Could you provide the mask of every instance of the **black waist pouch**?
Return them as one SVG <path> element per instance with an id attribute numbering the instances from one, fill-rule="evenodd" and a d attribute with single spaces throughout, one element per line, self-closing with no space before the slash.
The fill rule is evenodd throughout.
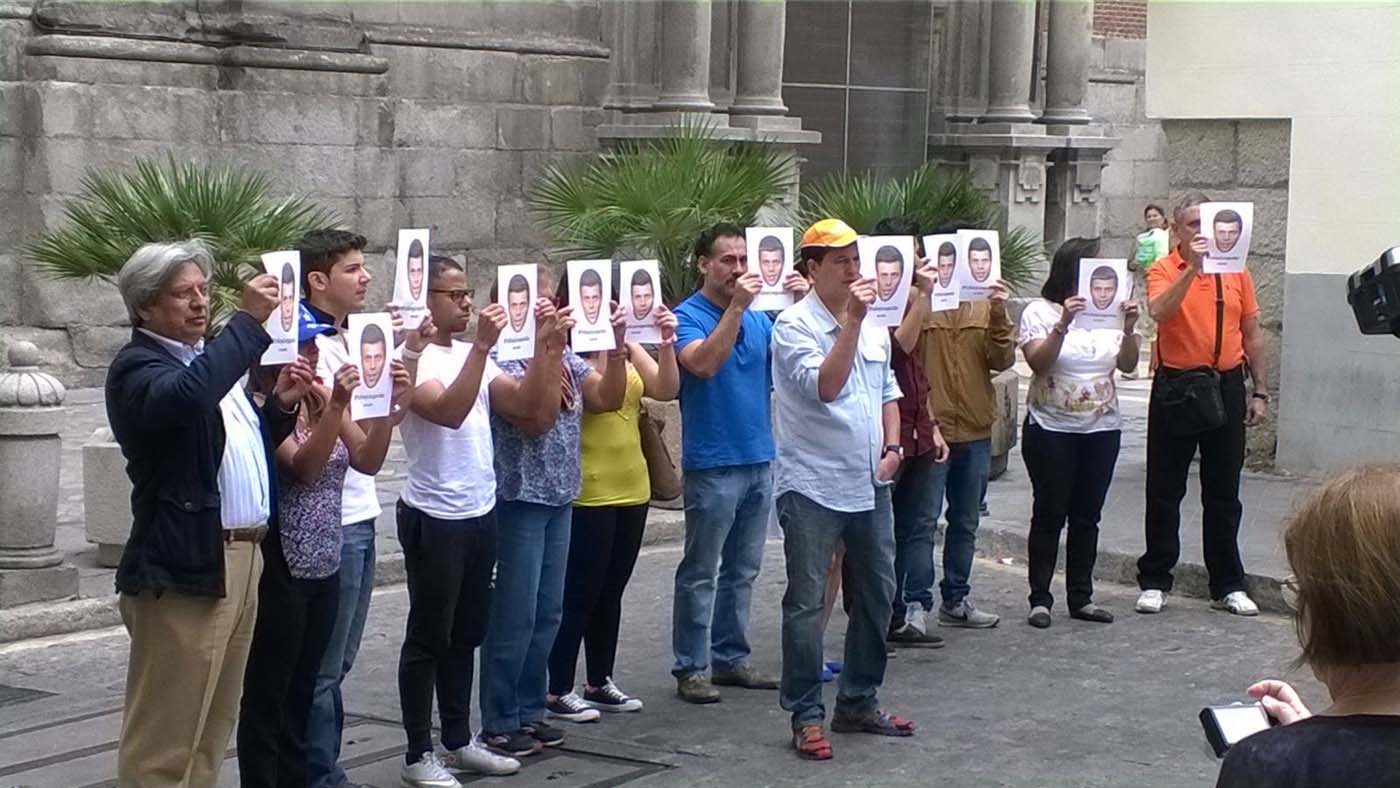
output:
<path id="1" fill-rule="evenodd" d="M 1160 405 L 1166 408 L 1166 424 L 1170 433 L 1177 436 L 1193 435 L 1219 428 L 1225 424 L 1226 416 L 1222 393 L 1220 373 L 1213 368 L 1202 367 L 1186 370 L 1161 370 L 1154 382 L 1152 396 Z"/>

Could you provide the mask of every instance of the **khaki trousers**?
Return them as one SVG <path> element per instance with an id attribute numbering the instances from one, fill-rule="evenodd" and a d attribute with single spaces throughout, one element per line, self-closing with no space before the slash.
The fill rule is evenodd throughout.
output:
<path id="1" fill-rule="evenodd" d="M 216 785 L 236 716 L 257 610 L 257 589 L 263 561 L 258 545 L 246 541 L 225 544 L 225 595 L 222 599 L 165 592 L 158 598 L 149 591 L 119 597 L 120 614 L 131 639 L 122 729 L 118 753 L 118 785 L 122 788 L 211 788 Z"/>

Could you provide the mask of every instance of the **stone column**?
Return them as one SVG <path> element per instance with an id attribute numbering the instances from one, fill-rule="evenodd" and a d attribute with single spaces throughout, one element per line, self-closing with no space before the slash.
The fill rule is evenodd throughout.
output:
<path id="1" fill-rule="evenodd" d="M 10 369 L 0 374 L 0 608 L 74 596 L 78 591 L 78 569 L 63 562 L 63 555 L 54 546 L 58 500 L 61 451 L 60 432 L 64 422 L 64 388 L 58 380 L 38 369 L 39 351 L 31 342 L 16 341 L 9 348 Z"/>
<path id="2" fill-rule="evenodd" d="M 715 107 L 709 96 L 712 14 L 710 0 L 665 0 L 660 4 L 661 18 L 661 44 L 659 55 L 661 78 L 661 90 L 656 105 L 657 110 L 687 112 L 711 112 Z"/>
<path id="3" fill-rule="evenodd" d="M 999 0 L 992 5 L 988 108 L 982 119 L 982 123 L 1026 123 L 1035 121 L 1029 105 L 1035 32 L 1036 6 L 1032 0 Z"/>
<path id="4" fill-rule="evenodd" d="M 788 112 L 782 98 L 782 82 L 785 36 L 785 0 L 739 0 L 737 27 L 737 86 L 736 95 L 731 111 L 736 114 L 759 115 L 783 115 Z"/>
<path id="5" fill-rule="evenodd" d="M 655 7 L 644 0 L 612 0 L 603 4 L 605 24 L 612 53 L 610 60 L 610 80 L 604 99 L 604 108 L 628 111 L 649 110 L 656 100 L 658 91 L 655 77 L 657 18 Z"/>
<path id="6" fill-rule="evenodd" d="M 1091 55 L 1093 6 L 1089 0 L 1049 0 L 1048 53 L 1047 83 L 1045 109 L 1040 122 L 1059 125 L 1076 125 L 1090 123 L 1090 116 L 1085 108 Z"/>

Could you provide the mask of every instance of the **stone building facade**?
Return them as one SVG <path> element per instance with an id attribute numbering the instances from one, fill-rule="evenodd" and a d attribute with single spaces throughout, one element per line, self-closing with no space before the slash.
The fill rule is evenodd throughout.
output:
<path id="1" fill-rule="evenodd" d="M 20 245 L 61 222 L 61 202 L 79 190 L 84 170 L 126 164 L 133 156 L 164 154 L 238 163 L 265 170 L 285 191 L 309 194 L 371 240 L 376 301 L 388 296 L 390 263 L 381 256 L 400 226 L 431 226 L 435 249 L 465 259 L 483 291 L 497 263 L 545 259 L 545 241 L 530 222 L 524 199 L 530 182 L 549 163 L 587 156 L 619 140 L 658 136 L 676 119 L 704 119 L 724 138 L 762 140 L 804 156 L 803 178 L 836 171 L 898 172 L 932 158 L 965 168 L 1005 206 L 1007 220 L 1056 241 L 1068 234 L 1104 234 L 1111 253 L 1129 253 L 1144 202 L 1165 198 L 1166 138 L 1143 111 L 1143 28 L 1132 24 L 1141 2 L 922 0 L 702 0 L 658 3 L 647 0 L 476 0 L 460 3 L 245 0 L 184 0 L 158 4 L 57 0 L 0 0 L 0 217 L 0 336 L 33 340 L 65 383 L 95 385 L 129 330 L 118 298 L 110 286 L 51 282 L 21 257 Z"/>

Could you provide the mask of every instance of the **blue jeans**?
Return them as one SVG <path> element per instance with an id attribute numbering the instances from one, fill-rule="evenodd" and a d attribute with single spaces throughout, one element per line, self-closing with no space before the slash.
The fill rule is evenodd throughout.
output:
<path id="1" fill-rule="evenodd" d="M 875 508 L 867 512 L 851 513 L 832 511 L 797 493 L 787 492 L 778 498 L 779 522 L 783 529 L 788 585 L 782 601 L 782 667 L 780 705 L 791 713 L 793 729 L 824 722 L 822 670 L 824 593 L 831 557 L 839 541 L 845 544 L 844 575 L 856 585 L 842 592 L 852 605 L 845 640 L 844 663 L 840 676 L 835 710 L 842 715 L 862 716 L 874 711 L 886 668 L 886 627 L 895 590 L 894 565 L 895 542 L 890 487 L 876 489 Z"/>
<path id="2" fill-rule="evenodd" d="M 673 627 L 674 674 L 678 677 L 705 670 L 711 665 L 727 672 L 746 662 L 751 650 L 746 636 L 753 585 L 761 569 L 772 483 L 769 462 L 684 472 L 685 527 L 684 553 L 675 573 Z"/>
<path id="3" fill-rule="evenodd" d="M 341 683 L 352 667 L 361 641 L 373 588 L 376 562 L 375 521 L 371 519 L 342 526 L 343 541 L 339 574 L 339 604 L 330 640 L 317 674 L 308 721 L 307 740 L 307 775 L 309 788 L 335 788 L 348 780 L 338 764 L 343 734 L 344 716 Z"/>
<path id="4" fill-rule="evenodd" d="M 952 608 L 970 594 L 969 580 L 975 551 L 975 540 L 980 518 L 980 505 L 986 489 L 990 470 L 990 439 L 950 444 L 950 459 L 946 464 L 934 466 L 930 479 L 936 492 L 932 509 L 936 520 L 946 498 L 947 506 L 943 558 L 943 577 L 940 586 L 943 607 Z"/>
<path id="5" fill-rule="evenodd" d="M 902 625 L 907 604 L 918 602 L 926 612 L 934 610 L 932 588 L 935 577 L 933 558 L 934 538 L 941 495 L 941 484 L 935 484 L 935 473 L 946 475 L 946 463 L 940 466 L 934 462 L 934 453 L 905 459 L 896 474 L 892 495 L 895 541 L 895 565 L 896 592 L 892 605 L 891 628 Z"/>
<path id="6" fill-rule="evenodd" d="M 489 734 L 508 733 L 544 719 L 547 688 L 547 661 L 560 625 L 571 528 L 572 505 L 548 506 L 518 501 L 499 500 L 497 510 L 498 529 L 496 578 L 487 633 L 481 648 L 480 701 L 483 731 Z"/>

